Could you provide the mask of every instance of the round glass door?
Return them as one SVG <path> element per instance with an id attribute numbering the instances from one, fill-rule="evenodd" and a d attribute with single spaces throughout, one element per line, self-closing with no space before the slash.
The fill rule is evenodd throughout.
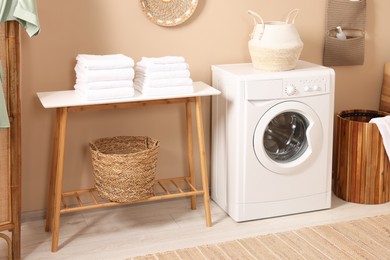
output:
<path id="1" fill-rule="evenodd" d="M 267 126 L 264 133 L 263 142 L 265 151 L 270 158 L 275 161 L 280 163 L 284 163 L 292 161 L 299 157 L 307 148 L 306 129 L 307 131 L 308 124 L 307 120 L 301 115 L 295 112 L 284 112 L 273 118 Z"/>
<path id="2" fill-rule="evenodd" d="M 321 122 L 316 113 L 308 106 L 300 102 L 294 101 L 288 101 L 279 103 L 268 110 L 259 120 L 256 127 L 253 138 L 253 145 L 256 156 L 258 160 L 264 167 L 273 172 L 283 174 L 291 174 L 298 173 L 308 165 L 314 161 L 315 156 L 317 156 L 322 146 L 323 138 Z"/>

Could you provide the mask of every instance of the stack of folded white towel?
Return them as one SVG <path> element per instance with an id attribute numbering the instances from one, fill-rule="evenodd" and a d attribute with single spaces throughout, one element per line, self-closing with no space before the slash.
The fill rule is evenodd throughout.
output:
<path id="1" fill-rule="evenodd" d="M 135 74 L 134 87 L 139 91 L 145 95 L 149 95 L 184 94 L 193 92 L 193 82 L 190 76 L 189 66 L 183 57 L 179 56 L 162 56 L 164 57 L 150 58 L 143 57 L 135 66 Z"/>
<path id="2" fill-rule="evenodd" d="M 123 98 L 134 96 L 134 91 L 133 82 L 135 74 L 134 67 L 134 60 L 131 58 L 122 54 L 102 55 L 79 54 L 76 58 L 77 62 L 75 67 L 76 75 L 76 83 L 74 87 L 77 93 L 88 100 L 97 100 Z"/>

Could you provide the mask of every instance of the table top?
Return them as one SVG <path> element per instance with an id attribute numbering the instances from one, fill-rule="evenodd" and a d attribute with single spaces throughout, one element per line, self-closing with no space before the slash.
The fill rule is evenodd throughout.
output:
<path id="1" fill-rule="evenodd" d="M 87 100 L 80 96 L 73 90 L 56 91 L 46 92 L 38 92 L 37 95 L 40 101 L 44 108 L 59 108 L 63 107 L 84 106 L 102 104 L 109 104 L 122 103 L 146 101 L 182 98 L 193 97 L 206 96 L 219 95 L 220 91 L 210 86 L 203 82 L 197 81 L 199 82 L 194 82 L 194 92 L 190 93 L 175 95 L 170 95 L 148 96 L 141 93 L 135 90 L 134 92 L 134 96 L 127 98 L 110 99 L 102 100 L 95 100 L 93 101 Z"/>

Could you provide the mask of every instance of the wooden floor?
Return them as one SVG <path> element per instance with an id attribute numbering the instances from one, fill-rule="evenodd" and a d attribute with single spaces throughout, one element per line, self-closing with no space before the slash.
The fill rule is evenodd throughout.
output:
<path id="1" fill-rule="evenodd" d="M 44 231 L 45 223 L 41 212 L 24 214 L 24 220 L 22 226 L 22 259 L 126 259 L 132 256 L 142 255 L 150 253 L 188 247 L 203 244 L 215 243 L 234 239 L 290 230 L 306 226 L 313 226 L 385 214 L 390 214 L 390 203 L 374 205 L 367 205 L 348 203 L 333 196 L 331 209 L 293 215 L 239 223 L 233 222 L 215 203 L 211 204 L 213 227 L 207 228 L 205 224 L 204 213 L 200 198 L 197 210 L 190 210 L 189 199 L 182 199 L 104 209 L 66 215 L 61 217 L 60 242 L 59 252 L 51 253 L 51 234 Z M 0 240 L 0 259 L 6 259 L 6 251 L 5 242 Z"/>

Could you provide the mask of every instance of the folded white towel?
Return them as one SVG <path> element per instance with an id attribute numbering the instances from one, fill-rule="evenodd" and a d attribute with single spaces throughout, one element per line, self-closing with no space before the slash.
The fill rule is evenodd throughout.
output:
<path id="1" fill-rule="evenodd" d="M 140 61 L 139 63 L 138 61 L 135 67 L 136 71 L 140 71 L 145 73 L 152 72 L 175 71 L 180 70 L 185 70 L 189 69 L 189 65 L 186 63 L 179 63 L 165 64 L 161 64 L 147 63 Z"/>
<path id="2" fill-rule="evenodd" d="M 185 58 L 181 56 L 163 56 L 161 57 L 156 57 L 158 58 L 152 57 L 142 57 L 141 61 L 148 62 L 146 63 L 163 64 L 182 63 L 186 62 L 185 61 Z"/>
<path id="3" fill-rule="evenodd" d="M 136 73 L 135 77 L 143 77 L 153 79 L 162 79 L 181 78 L 186 78 L 190 77 L 190 72 L 187 68 L 186 70 L 166 71 L 153 72 L 149 72 L 137 71 L 136 69 Z"/>
<path id="4" fill-rule="evenodd" d="M 89 90 L 77 89 L 76 88 L 76 93 L 85 99 L 90 100 L 88 101 L 96 100 L 115 99 L 132 97 L 134 94 L 134 88 L 132 87 L 125 87 L 121 88 L 100 89 Z"/>
<path id="5" fill-rule="evenodd" d="M 379 117 L 373 118 L 368 122 L 370 123 L 374 123 L 376 124 L 381 135 L 383 140 L 384 147 L 388 156 L 388 157 L 390 161 L 390 116 L 387 116 L 383 117 Z"/>
<path id="6" fill-rule="evenodd" d="M 94 82 L 99 81 L 105 81 L 126 80 L 133 80 L 134 76 L 135 73 L 133 68 L 112 69 L 100 70 L 92 70 L 81 68 L 78 64 L 75 66 L 76 76 L 76 82 L 77 84 L 82 83 Z"/>
<path id="7" fill-rule="evenodd" d="M 134 60 L 130 57 L 126 56 L 122 54 L 102 55 L 79 54 L 76 58 L 77 62 L 80 66 L 80 67 L 88 69 L 106 69 L 125 68 L 134 67 Z"/>
<path id="8" fill-rule="evenodd" d="M 135 78 L 134 82 L 140 86 L 144 87 L 155 88 L 173 87 L 176 86 L 192 86 L 193 82 L 191 78 L 182 78 L 162 79 L 151 79 L 144 77 L 137 77 L 139 78 Z"/>
<path id="9" fill-rule="evenodd" d="M 136 84 L 135 83 L 134 88 L 143 94 L 147 96 L 154 96 L 173 95 L 178 95 L 189 94 L 194 92 L 194 90 L 193 86 L 181 86 L 171 87 L 159 88 L 155 88 L 143 87 Z"/>
<path id="10" fill-rule="evenodd" d="M 102 89 L 109 88 L 128 87 L 133 87 L 133 81 L 131 80 L 120 80 L 116 81 L 100 81 L 85 83 L 80 83 L 75 85 L 74 88 L 77 89 L 81 89 L 85 90 L 92 89 Z"/>

